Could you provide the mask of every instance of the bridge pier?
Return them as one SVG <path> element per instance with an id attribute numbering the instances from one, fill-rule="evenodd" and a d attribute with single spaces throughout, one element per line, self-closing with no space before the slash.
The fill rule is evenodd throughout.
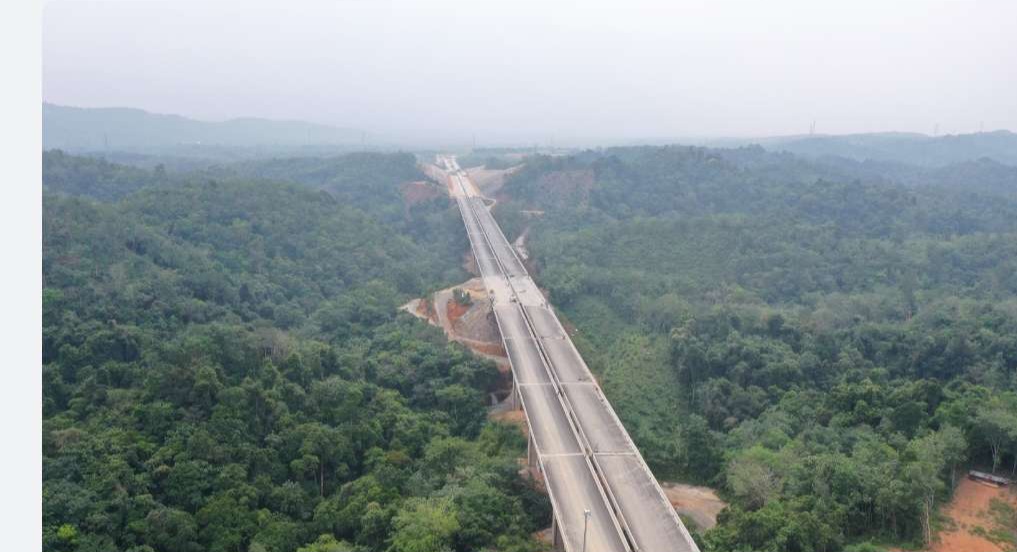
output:
<path id="1" fill-rule="evenodd" d="M 527 464 L 529 468 L 537 468 L 538 464 L 538 455 L 536 450 L 532 432 L 528 430 L 527 451 Z"/>
<path id="2" fill-rule="evenodd" d="M 556 513 L 552 513 L 551 535 L 552 545 L 553 549 L 558 552 L 565 552 L 564 541 L 561 532 Z"/>

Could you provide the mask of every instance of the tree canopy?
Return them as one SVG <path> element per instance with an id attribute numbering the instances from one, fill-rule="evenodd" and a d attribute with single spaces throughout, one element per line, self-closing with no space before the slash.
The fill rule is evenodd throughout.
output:
<path id="1" fill-rule="evenodd" d="M 577 328 L 574 339 L 658 477 L 716 484 L 731 503 L 716 528 L 698 537 L 708 551 L 824 551 L 872 538 L 906 543 L 928 540 L 930 517 L 952 489 L 955 470 L 965 463 L 1009 471 L 1017 461 L 1017 435 L 1013 434 L 1017 372 L 1017 172 L 990 162 L 968 163 L 932 170 L 840 159 L 810 160 L 751 147 L 724 150 L 670 146 L 605 149 L 552 157 L 534 156 L 504 184 L 495 214 L 513 236 L 529 224 L 528 243 L 537 280 L 566 320 Z"/>
<path id="2" fill-rule="evenodd" d="M 487 422 L 484 400 L 499 378 L 495 367 L 396 309 L 402 301 L 462 278 L 458 262 L 465 243 L 459 234 L 423 248 L 416 242 L 456 213 L 446 200 L 392 212 L 388 206 L 408 177 L 404 156 L 379 156 L 369 162 L 390 169 L 360 174 L 364 201 L 349 201 L 314 186 L 241 176 L 161 175 L 53 153 L 59 175 L 44 166 L 43 236 L 43 547 L 55 551 L 304 551 L 430 550 L 432 545 L 451 550 L 531 550 L 537 545 L 529 536 L 550 518 L 546 498 L 517 475 L 516 460 L 526 445 L 517 429 Z M 96 168 L 143 185 L 129 191 L 108 179 L 116 194 L 92 185 Z"/>

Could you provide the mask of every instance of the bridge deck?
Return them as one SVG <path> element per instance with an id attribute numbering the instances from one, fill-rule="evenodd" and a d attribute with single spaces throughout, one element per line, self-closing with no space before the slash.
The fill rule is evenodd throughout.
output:
<path id="1" fill-rule="evenodd" d="M 554 313 L 505 238 L 484 201 L 480 199 L 452 157 L 443 157 L 475 256 L 490 297 L 512 369 L 515 386 L 521 400 L 537 455 L 537 462 L 545 477 L 565 552 L 581 552 L 584 539 L 584 510 L 590 510 L 585 539 L 588 552 L 700 552 L 674 511 Z"/>

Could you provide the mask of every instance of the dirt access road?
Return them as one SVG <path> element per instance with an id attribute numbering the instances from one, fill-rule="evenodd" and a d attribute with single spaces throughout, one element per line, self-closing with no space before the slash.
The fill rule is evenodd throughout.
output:
<path id="1" fill-rule="evenodd" d="M 1013 550 L 1013 546 L 990 537 L 994 534 L 1003 535 L 1009 532 L 1012 539 L 1013 529 L 1012 509 L 1009 516 L 1005 516 L 1005 505 L 1009 504 L 1011 509 L 1017 506 L 1017 493 L 1012 489 L 992 485 L 964 478 L 958 485 L 952 500 L 940 512 L 948 520 L 947 527 L 938 533 L 937 540 L 930 548 L 931 552 L 1002 552 Z M 1000 514 L 1004 514 L 1004 519 L 1000 519 Z"/>
<path id="2" fill-rule="evenodd" d="M 974 481 L 964 478 L 958 485 L 953 498 L 941 511 L 947 527 L 938 533 L 936 542 L 930 547 L 929 552 L 1004 552 L 1014 549 L 998 538 L 994 539 L 989 535 L 1002 535 L 1009 531 L 1012 535 L 1014 519 L 1005 522 L 1005 508 L 999 508 L 1003 504 L 1009 504 L 1011 508 L 1017 508 L 1017 491 Z M 694 522 L 701 531 L 715 527 L 717 516 L 726 505 L 711 488 L 662 481 L 664 492 L 680 514 Z"/>

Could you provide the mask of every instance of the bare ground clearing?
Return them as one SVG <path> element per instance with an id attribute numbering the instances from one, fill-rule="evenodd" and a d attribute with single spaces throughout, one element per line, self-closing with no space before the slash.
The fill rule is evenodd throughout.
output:
<path id="1" fill-rule="evenodd" d="M 661 485 L 667 497 L 678 513 L 694 521 L 700 530 L 706 530 L 715 526 L 717 522 L 717 515 L 728 505 L 719 498 L 714 490 L 710 488 L 679 483 L 661 481 Z"/>
<path id="2" fill-rule="evenodd" d="M 1002 542 L 998 537 L 1009 532 L 1012 538 L 1012 518 L 1010 528 L 1003 524 L 996 514 L 1002 505 L 1009 504 L 1011 508 L 1017 507 L 1017 495 L 1009 488 L 996 486 L 964 478 L 959 482 L 952 499 L 941 511 L 947 522 L 947 527 L 941 530 L 931 548 L 931 552 L 1001 552 L 1013 549 L 1013 545 Z"/>
<path id="3" fill-rule="evenodd" d="M 523 165 L 519 165 L 502 170 L 493 170 L 482 167 L 478 167 L 467 169 L 467 173 L 478 189 L 485 195 L 490 197 L 494 197 L 503 185 L 506 178 L 518 170 Z"/>

